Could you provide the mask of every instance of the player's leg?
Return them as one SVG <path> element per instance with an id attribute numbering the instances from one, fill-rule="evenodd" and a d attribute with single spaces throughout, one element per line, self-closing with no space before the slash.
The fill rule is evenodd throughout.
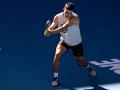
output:
<path id="1" fill-rule="evenodd" d="M 82 43 L 78 45 L 72 47 L 73 54 L 76 58 L 77 62 L 81 67 L 85 67 L 88 72 L 91 76 L 96 76 L 96 72 L 95 71 L 89 63 L 84 60 L 83 53 L 83 48 Z"/>
<path id="2" fill-rule="evenodd" d="M 59 70 L 60 59 L 63 53 L 67 50 L 64 46 L 60 45 L 57 45 L 55 54 L 53 63 L 54 65 L 54 72 L 58 72 Z"/>
<path id="3" fill-rule="evenodd" d="M 90 64 L 85 62 L 84 57 L 82 56 L 76 56 L 77 63 L 82 67 L 86 68 L 86 70 L 87 70 L 89 75 L 94 76 L 96 76 L 96 72 Z"/>
<path id="4" fill-rule="evenodd" d="M 56 50 L 53 63 L 54 65 L 54 80 L 52 82 L 52 86 L 57 87 L 55 86 L 59 86 L 58 75 L 60 63 L 60 59 L 63 53 L 67 51 L 66 47 L 63 46 L 62 43 L 59 43 L 56 48 Z"/>

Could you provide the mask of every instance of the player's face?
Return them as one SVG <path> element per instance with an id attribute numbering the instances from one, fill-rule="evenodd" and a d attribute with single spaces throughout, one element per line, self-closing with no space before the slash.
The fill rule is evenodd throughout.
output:
<path id="1" fill-rule="evenodd" d="M 64 15 L 66 18 L 70 18 L 72 15 L 72 11 L 65 8 L 64 9 Z"/>

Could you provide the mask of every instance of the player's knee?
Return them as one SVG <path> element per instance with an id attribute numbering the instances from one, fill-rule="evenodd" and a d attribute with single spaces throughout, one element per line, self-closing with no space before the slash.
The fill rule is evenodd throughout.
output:
<path id="1" fill-rule="evenodd" d="M 57 53 L 55 55 L 56 58 L 60 58 L 62 54 L 61 52 Z"/>
<path id="2" fill-rule="evenodd" d="M 59 45 L 58 45 L 56 49 L 56 53 L 55 54 L 59 56 L 61 56 L 66 50 L 63 46 Z"/>
<path id="3" fill-rule="evenodd" d="M 61 56 L 63 52 L 59 49 L 57 50 L 56 51 L 55 55 L 59 57 L 60 56 Z"/>
<path id="4" fill-rule="evenodd" d="M 62 54 L 61 52 L 56 52 L 54 58 L 54 60 L 59 60 Z"/>

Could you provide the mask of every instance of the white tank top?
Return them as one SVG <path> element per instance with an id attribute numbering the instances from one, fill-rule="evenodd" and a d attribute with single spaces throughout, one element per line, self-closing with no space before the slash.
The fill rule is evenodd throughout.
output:
<path id="1" fill-rule="evenodd" d="M 82 42 L 82 38 L 81 37 L 79 25 L 73 25 L 71 26 L 70 26 L 66 32 L 62 32 L 60 33 L 61 35 L 60 40 L 64 41 L 68 46 L 73 46 L 77 45 Z M 58 26 L 64 25 L 63 24 L 67 21 L 68 21 L 67 17 L 66 19 L 64 15 L 63 16 L 63 11 L 62 13 L 60 13 L 56 16 L 58 16 Z"/>

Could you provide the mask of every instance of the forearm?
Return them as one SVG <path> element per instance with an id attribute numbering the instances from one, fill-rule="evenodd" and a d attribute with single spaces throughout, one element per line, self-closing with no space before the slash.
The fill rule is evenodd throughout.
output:
<path id="1" fill-rule="evenodd" d="M 63 32 L 68 29 L 68 27 L 72 25 L 69 21 L 67 22 L 61 26 L 55 29 L 49 30 L 51 33 L 55 34 L 56 33 Z"/>
<path id="2" fill-rule="evenodd" d="M 57 33 L 62 32 L 67 29 L 66 27 L 62 26 L 60 27 L 59 27 L 53 30 L 52 31 L 53 34 Z"/>

